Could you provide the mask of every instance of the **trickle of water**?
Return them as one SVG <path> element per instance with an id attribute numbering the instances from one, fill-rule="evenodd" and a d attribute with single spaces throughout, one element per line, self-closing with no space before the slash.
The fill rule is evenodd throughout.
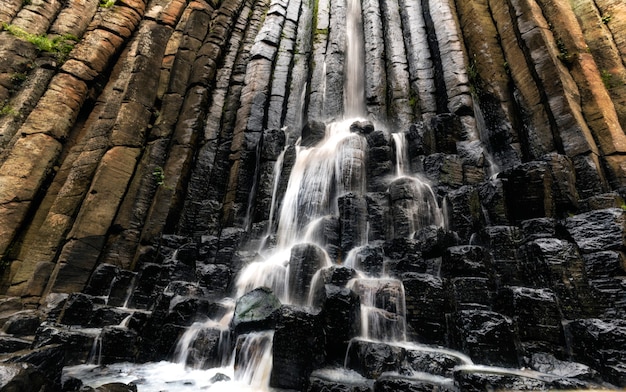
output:
<path id="1" fill-rule="evenodd" d="M 237 342 L 233 362 L 235 379 L 249 385 L 254 388 L 261 388 L 265 390 L 269 387 L 269 381 L 272 365 L 272 344 L 274 331 L 264 331 L 262 332 L 256 332 L 240 336 Z"/>
<path id="2" fill-rule="evenodd" d="M 278 189 L 280 177 L 282 173 L 282 169 L 284 161 L 284 157 L 288 147 L 285 147 L 278 157 L 274 165 L 274 171 L 272 191 L 272 197 L 270 207 L 269 219 L 268 228 L 268 235 L 273 229 L 274 217 L 276 205 L 276 198 L 278 194 Z"/>
<path id="3" fill-rule="evenodd" d="M 395 236 L 411 236 L 421 228 L 432 225 L 440 227 L 444 226 L 444 216 L 438 204 L 436 195 L 428 182 L 418 174 L 411 174 L 409 170 L 408 147 L 405 133 L 393 133 L 392 137 L 395 145 L 396 171 L 397 177 L 390 185 L 390 192 L 394 206 L 392 213 L 394 218 Z"/>
<path id="4" fill-rule="evenodd" d="M 102 337 L 100 332 L 97 337 L 94 339 L 90 353 L 87 362 L 89 364 L 97 365 L 101 365 L 102 343 Z"/>
<path id="5" fill-rule="evenodd" d="M 400 280 L 385 278 L 375 279 L 364 279 L 360 278 L 351 280 L 348 286 L 359 295 L 361 303 L 362 331 L 363 338 L 387 341 L 406 341 L 406 317 L 404 286 Z"/>
<path id="6" fill-rule="evenodd" d="M 219 330 L 224 332 L 228 332 L 228 329 L 219 323 L 212 320 L 208 320 L 203 322 L 194 322 L 178 340 L 174 355 L 174 362 L 186 365 L 191 350 L 190 349 L 198 337 L 202 332 L 210 329 Z M 220 341 L 222 340 L 220 336 Z"/>
<path id="7" fill-rule="evenodd" d="M 408 151 L 406 140 L 406 134 L 401 132 L 396 133 L 392 133 L 392 137 L 394 141 L 395 149 L 396 171 L 396 176 L 403 176 L 409 174 L 406 167 L 409 161 L 408 156 Z"/>

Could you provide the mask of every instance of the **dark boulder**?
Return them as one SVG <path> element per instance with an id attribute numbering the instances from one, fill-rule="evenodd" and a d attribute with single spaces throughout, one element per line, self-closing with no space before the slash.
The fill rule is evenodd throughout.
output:
<path id="1" fill-rule="evenodd" d="M 94 305 L 92 297 L 79 293 L 75 293 L 70 295 L 64 307 L 59 321 L 63 324 L 68 325 L 85 326 L 89 325 L 93 313 Z"/>
<path id="2" fill-rule="evenodd" d="M 277 129 L 271 129 L 267 130 L 264 130 L 262 140 L 261 159 L 275 161 L 284 149 L 286 139 L 284 131 Z"/>
<path id="3" fill-rule="evenodd" d="M 586 365 L 579 363 L 559 360 L 554 355 L 546 353 L 536 353 L 531 356 L 529 363 L 529 367 L 537 371 L 561 377 L 572 378 L 588 381 L 599 381 L 599 377 L 598 372 Z"/>
<path id="4" fill-rule="evenodd" d="M 410 377 L 392 374 L 385 374 L 376 380 L 374 387 L 374 392 L 438 392 L 455 391 L 453 379 L 442 379 L 435 381 L 434 378 L 426 379 L 428 378 L 421 379 L 418 377 Z"/>
<path id="5" fill-rule="evenodd" d="M 4 363 L 13 363 L 20 365 L 24 368 L 28 368 L 32 365 L 44 378 L 47 384 L 51 386 L 50 390 L 58 390 L 61 384 L 62 369 L 66 361 L 66 351 L 65 346 L 54 344 L 22 352 L 18 352 L 9 356 L 4 359 Z M 26 389 L 29 391 L 38 389 Z"/>
<path id="6" fill-rule="evenodd" d="M 270 387 L 300 390 L 306 390 L 311 372 L 320 366 L 324 361 L 325 334 L 319 323 L 318 318 L 314 315 L 294 306 L 282 306 L 277 314 L 275 331 L 273 341 L 273 364 L 270 379 Z"/>
<path id="7" fill-rule="evenodd" d="M 319 315 L 320 323 L 326 336 L 326 348 L 327 362 L 334 362 L 342 364 L 350 340 L 360 334 L 361 320 L 361 309 L 359 296 L 354 292 L 347 288 L 343 288 L 330 284 L 324 286 L 323 296 L 321 299 L 321 311 Z"/>
<path id="8" fill-rule="evenodd" d="M 533 346 L 544 347 L 552 352 L 560 353 L 564 352 L 565 338 L 562 326 L 562 315 L 555 293 L 549 289 L 539 289 L 523 287 L 504 287 L 498 292 L 497 310 L 502 313 L 512 318 L 516 326 L 522 345 L 529 349 L 534 350 Z"/>
<path id="9" fill-rule="evenodd" d="M 315 370 L 311 375 L 307 392 L 373 392 L 373 380 L 368 380 L 356 372 L 342 368 L 323 368 L 325 369 Z"/>
<path id="10" fill-rule="evenodd" d="M 626 351 L 622 349 L 626 346 L 626 321 L 619 319 L 609 319 L 605 320 L 595 319 L 579 319 L 567 323 L 565 327 L 571 338 L 571 347 L 573 355 L 573 359 L 591 366 L 596 370 L 600 372 L 604 379 L 620 387 L 626 387 Z"/>
<path id="11" fill-rule="evenodd" d="M 488 248 L 492 257 L 495 277 L 502 285 L 513 284 L 518 284 L 520 280 L 518 268 L 518 249 L 522 241 L 522 234 L 519 228 L 515 226 L 489 226 L 480 232 L 479 238 L 480 244 Z"/>
<path id="12" fill-rule="evenodd" d="M 275 321 L 275 317 L 274 312 L 281 307 L 281 303 L 271 290 L 265 287 L 261 287 L 253 290 L 245 294 L 237 300 L 233 317 L 230 327 L 238 333 L 241 333 L 253 330 L 259 330 L 273 328 Z"/>
<path id="13" fill-rule="evenodd" d="M 447 187 L 451 189 L 455 189 L 460 187 L 464 184 L 463 177 L 463 169 L 462 162 L 459 156 L 454 154 L 434 153 L 426 157 L 423 162 L 424 171 L 427 178 L 432 181 L 434 185 Z"/>
<path id="14" fill-rule="evenodd" d="M 302 138 L 301 145 L 305 147 L 309 147 L 314 146 L 324 138 L 326 126 L 323 122 L 314 120 L 309 120 L 304 126 L 302 130 Z"/>
<path id="15" fill-rule="evenodd" d="M 548 163 L 539 161 L 532 161 L 520 165 L 499 174 L 503 184 L 508 216 L 512 223 L 517 223 L 524 220 L 543 217 L 555 217 L 555 204 L 553 196 L 553 180 Z"/>
<path id="16" fill-rule="evenodd" d="M 492 311 L 472 310 L 462 310 L 455 315 L 455 332 L 454 336 L 457 348 L 468 355 L 476 362 L 492 365 L 519 367 L 517 348 L 518 340 L 513 321 L 508 317 Z"/>
<path id="17" fill-rule="evenodd" d="M 479 194 L 474 186 L 463 186 L 462 187 L 447 194 L 444 203 L 444 212 L 446 221 L 448 225 L 447 229 L 456 232 L 464 243 L 469 243 L 473 233 L 479 232 L 480 228 L 485 226 L 484 216 L 480 202 Z"/>
<path id="18" fill-rule="evenodd" d="M 386 372 L 396 372 L 400 370 L 404 359 L 404 350 L 400 347 L 385 343 L 358 339 L 354 339 L 350 344 L 346 357 L 346 368 L 354 370 L 363 376 L 370 379 L 376 379 Z"/>
<path id="19" fill-rule="evenodd" d="M 34 335 L 42 321 L 41 319 L 41 315 L 36 312 L 28 311 L 24 311 L 13 314 L 3 325 L 3 332 L 17 336 L 23 336 Z"/>
<path id="20" fill-rule="evenodd" d="M 409 334 L 414 334 L 415 339 L 427 344 L 443 344 L 446 339 L 446 311 L 449 307 L 442 278 L 429 274 L 407 273 L 403 275 L 402 280 L 404 287 L 406 306 L 406 318 Z"/>
<path id="21" fill-rule="evenodd" d="M 95 296 L 108 296 L 111 290 L 112 283 L 119 273 L 119 267 L 115 266 L 115 265 L 103 263 L 103 264 L 98 265 L 92 274 L 88 283 L 85 288 L 84 293 Z"/>
<path id="22" fill-rule="evenodd" d="M 217 328 L 212 328 L 201 328 L 194 336 L 187 350 L 185 364 L 190 367 L 197 369 L 205 369 L 220 366 L 220 343 L 223 337 L 226 338 L 228 331 Z"/>
<path id="23" fill-rule="evenodd" d="M 476 277 L 460 277 L 450 279 L 448 283 L 447 289 L 451 304 L 452 310 L 457 311 L 465 309 L 472 309 L 493 310 L 494 299 L 495 295 L 495 284 L 490 280 L 486 278 Z"/>
<path id="24" fill-rule="evenodd" d="M 35 349 L 53 345 L 58 345 L 62 346 L 65 356 L 64 362 L 66 366 L 85 363 L 88 359 L 98 335 L 97 331 L 74 328 L 57 325 L 51 325 L 43 323 L 37 332 L 32 347 Z"/>
<path id="25" fill-rule="evenodd" d="M 441 276 L 446 278 L 455 277 L 473 277 L 492 278 L 493 263 L 488 249 L 480 246 L 470 245 L 464 245 L 447 248 L 443 255 L 441 267 Z"/>
<path id="26" fill-rule="evenodd" d="M 314 274 L 320 269 L 328 265 L 326 254 L 323 249 L 314 244 L 307 243 L 294 245 L 291 250 L 289 265 L 287 270 L 288 288 L 287 293 L 292 303 L 302 305 L 306 304 L 311 286 L 311 284 Z"/>
<path id="27" fill-rule="evenodd" d="M 558 297 L 561 310 L 565 318 L 573 319 L 592 316 L 598 314 L 601 310 L 598 303 L 594 299 L 584 272 L 585 264 L 576 246 L 570 242 L 555 238 L 539 238 L 520 247 L 520 258 L 519 269 L 524 272 L 523 277 L 525 281 L 523 285 L 537 288 L 550 287 Z"/>
<path id="28" fill-rule="evenodd" d="M 555 219 L 551 218 L 544 217 L 542 218 L 536 218 L 525 220 L 520 223 L 521 230 L 523 234 L 525 243 L 531 241 L 541 238 L 549 238 L 556 237 L 556 233 L 557 223 Z"/>
<path id="29" fill-rule="evenodd" d="M 625 244 L 626 222 L 626 216 L 624 211 L 620 208 L 613 208 L 609 209 L 593 211 L 573 216 L 566 219 L 565 227 L 578 246 L 582 253 L 589 253 L 608 250 L 619 250 L 623 249 Z"/>
<path id="30" fill-rule="evenodd" d="M 347 255 L 350 249 L 363 244 L 367 241 L 367 219 L 368 215 L 366 199 L 362 196 L 355 193 L 350 192 L 339 197 L 337 201 L 339 212 L 339 217 L 341 237 L 341 247 L 343 255 Z"/>
<path id="31" fill-rule="evenodd" d="M 552 377 L 539 373 L 527 370 L 517 371 L 512 369 L 508 371 L 501 369 L 461 369 L 456 370 L 454 376 L 455 382 L 459 389 L 465 392 L 483 392 L 496 390 L 511 391 L 564 390 L 589 389 L 595 385 L 586 382 L 570 378 Z"/>
<path id="32" fill-rule="evenodd" d="M 100 343 L 101 347 L 99 352 L 100 356 L 99 363 L 108 364 L 119 362 L 133 362 L 137 356 L 137 342 L 138 336 L 137 332 L 127 328 L 118 326 L 109 326 L 103 328 L 100 337 Z"/>
<path id="33" fill-rule="evenodd" d="M 54 391 L 54 384 L 34 365 L 20 363 L 12 364 L 2 363 L 4 364 L 0 364 L 0 391 L 5 392 L 21 392 L 44 391 Z"/>

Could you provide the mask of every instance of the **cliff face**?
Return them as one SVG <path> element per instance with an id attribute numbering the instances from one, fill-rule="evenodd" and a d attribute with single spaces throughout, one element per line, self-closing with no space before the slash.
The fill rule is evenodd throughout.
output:
<path id="1" fill-rule="evenodd" d="M 158 269 L 142 289 L 147 299 L 171 280 L 202 281 L 215 296 L 228 293 L 239 270 L 252 258 L 246 251 L 267 233 L 273 233 L 296 153 L 296 139 L 313 146 L 326 125 L 346 112 L 344 86 L 346 46 L 346 3 L 327 0 L 118 0 L 110 6 L 96 0 L 5 0 L 0 12 L 0 186 L 0 259 L 3 265 L 1 292 L 20 308 L 37 308 L 52 293 L 97 293 L 95 282 L 109 269 L 118 283 Z M 327 251 L 335 261 L 345 260 L 360 234 L 384 243 L 367 256 L 395 261 L 407 291 L 407 320 L 420 338 L 439 344 L 454 342 L 462 351 L 489 358 L 481 343 L 472 347 L 468 325 L 488 323 L 463 301 L 470 287 L 483 287 L 491 300 L 477 299 L 492 321 L 519 315 L 511 310 L 542 302 L 552 315 L 544 330 L 520 336 L 530 353 L 538 345 L 553 353 L 564 351 L 560 321 L 624 316 L 624 218 L 622 197 L 626 188 L 626 10 L 621 0 L 362 0 L 364 100 L 369 123 L 355 126 L 367 140 L 363 169 L 367 179 L 365 196 L 339 198 L 340 218 L 329 221 L 339 239 L 327 234 Z M 445 209 L 447 234 L 414 231 L 403 217 L 403 185 L 388 187 L 397 160 L 390 132 L 406 134 L 411 172 L 421 172 L 434 187 L 434 196 Z M 210 262 L 186 275 L 161 265 L 170 250 L 185 245 L 195 254 L 189 260 Z M 456 315 L 457 332 L 449 336 L 437 329 L 447 320 L 422 310 L 441 295 L 447 298 L 440 305 Z M 601 368 L 611 382 L 624 383 L 624 370 L 578 348 L 580 360 Z M 572 328 L 581 337 L 593 329 L 582 320 Z M 150 308 L 154 303 L 137 299 L 135 305 Z M 475 260 L 489 264 L 473 271 Z M 541 343 L 535 341 L 545 333 L 551 336 Z"/>

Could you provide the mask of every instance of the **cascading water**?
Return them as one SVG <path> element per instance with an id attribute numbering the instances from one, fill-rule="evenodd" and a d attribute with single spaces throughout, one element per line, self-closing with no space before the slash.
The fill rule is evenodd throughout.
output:
<path id="1" fill-rule="evenodd" d="M 362 198 L 366 192 L 367 141 L 364 136 L 350 129 L 355 122 L 366 120 L 363 28 L 360 0 L 347 0 L 347 29 L 344 74 L 344 111 L 342 119 L 327 124 L 323 138 L 314 146 L 303 146 L 296 144 L 296 158 L 293 164 L 285 193 L 280 203 L 276 199 L 278 179 L 282 168 L 284 151 L 276 162 L 268 235 L 276 224 L 277 245 L 270 249 L 261 249 L 259 258 L 246 266 L 240 273 L 235 283 L 235 299 L 258 287 L 268 287 L 285 304 L 311 304 L 312 294 L 319 283 L 321 270 L 333 264 L 330 256 L 326 253 L 324 239 L 318 235 L 326 218 L 339 216 L 338 198 L 349 193 Z M 207 371 L 214 376 L 195 382 L 196 387 L 209 387 L 213 390 L 268 390 L 272 363 L 272 331 L 252 332 L 238 336 L 232 351 L 225 348 L 231 346 L 228 324 L 231 316 L 218 320 L 210 320 L 196 323 L 189 327 L 178 342 L 175 364 L 167 364 L 169 377 L 182 379 L 191 378 L 205 366 L 216 366 Z M 406 340 L 404 289 L 401 281 L 387 277 L 369 276 L 359 271 L 354 252 L 343 256 L 346 265 L 357 270 L 358 277 L 347 285 L 358 294 L 361 301 L 363 338 L 397 342 Z M 400 181 L 410 185 L 409 200 L 395 204 L 408 212 L 411 230 L 407 237 L 424 225 L 441 225 L 442 221 L 434 194 L 426 182 L 415 176 L 409 174 L 406 144 L 402 133 L 395 133 L 397 178 L 392 181 L 389 192 L 393 195 L 394 184 Z M 212 354 L 220 359 L 208 365 L 202 360 L 201 346 L 195 347 L 208 336 L 216 337 L 220 340 L 218 353 Z M 314 271 L 310 274 L 292 259 L 295 253 L 311 251 L 317 255 Z M 352 245 L 356 251 L 367 243 L 367 233 L 356 237 Z M 304 291 L 294 286 L 306 282 L 311 288 L 306 299 L 299 298 L 297 293 Z M 144 366 L 143 372 L 153 371 Z M 231 380 L 227 382 L 215 382 L 215 380 Z M 277 222 L 272 221 L 277 214 Z"/>

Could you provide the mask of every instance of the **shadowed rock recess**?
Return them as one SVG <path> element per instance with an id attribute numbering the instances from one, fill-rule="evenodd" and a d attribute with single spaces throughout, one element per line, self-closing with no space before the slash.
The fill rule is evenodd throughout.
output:
<path id="1" fill-rule="evenodd" d="M 267 390 L 360 392 L 615 389 L 626 387 L 626 9 L 621 0 L 66 0 L 3 0 L 0 9 L 0 302 L 0 391 Z M 111 375 L 162 365 L 164 369 L 112 381 Z M 162 386 L 154 386 L 155 378 L 178 371 Z"/>

